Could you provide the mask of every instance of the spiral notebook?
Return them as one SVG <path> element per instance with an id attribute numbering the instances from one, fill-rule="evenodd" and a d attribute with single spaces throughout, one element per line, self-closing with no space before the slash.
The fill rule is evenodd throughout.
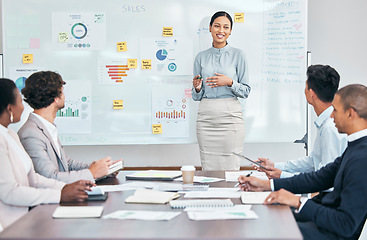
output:
<path id="1" fill-rule="evenodd" d="M 230 200 L 232 199 L 209 199 L 207 200 L 178 200 L 170 201 L 170 204 L 171 208 L 178 209 L 189 207 L 230 207 L 234 206 L 234 203 Z"/>

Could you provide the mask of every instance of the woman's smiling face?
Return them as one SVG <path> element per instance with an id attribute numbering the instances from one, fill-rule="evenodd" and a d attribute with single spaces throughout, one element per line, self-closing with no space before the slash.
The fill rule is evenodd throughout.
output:
<path id="1" fill-rule="evenodd" d="M 231 24 L 230 20 L 226 17 L 224 16 L 220 16 L 215 19 L 212 25 L 210 25 L 210 31 L 212 35 L 213 41 L 213 46 L 217 48 L 221 48 L 225 46 L 226 46 L 226 42 L 228 38 L 231 33 Z"/>

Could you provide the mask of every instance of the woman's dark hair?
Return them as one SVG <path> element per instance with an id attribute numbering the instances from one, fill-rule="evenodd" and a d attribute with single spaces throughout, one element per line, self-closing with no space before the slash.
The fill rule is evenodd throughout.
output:
<path id="1" fill-rule="evenodd" d="M 59 74 L 54 72 L 48 71 L 42 71 L 34 73 L 26 79 L 25 83 L 25 87 L 21 91 L 24 97 L 24 100 L 34 109 L 41 109 L 47 107 L 53 103 L 55 98 L 60 96 L 62 92 L 62 88 L 65 83 Z"/>
<path id="2" fill-rule="evenodd" d="M 214 24 L 215 19 L 219 17 L 224 16 L 228 18 L 231 24 L 230 27 L 231 30 L 232 28 L 233 22 L 231 17 L 227 12 L 223 11 L 219 11 L 215 13 L 211 18 L 210 22 L 210 26 L 212 26 L 213 22 Z"/>
<path id="3" fill-rule="evenodd" d="M 307 81 L 308 89 L 312 89 L 316 94 L 319 99 L 324 102 L 332 102 L 335 94 L 339 87 L 340 77 L 337 71 L 333 68 L 328 65 L 312 65 L 308 67 L 307 74 Z"/>
<path id="4" fill-rule="evenodd" d="M 15 104 L 16 102 L 16 97 L 14 91 L 17 88 L 15 84 L 12 80 L 8 79 L 0 78 L 0 115 L 2 114 L 9 104 Z"/>

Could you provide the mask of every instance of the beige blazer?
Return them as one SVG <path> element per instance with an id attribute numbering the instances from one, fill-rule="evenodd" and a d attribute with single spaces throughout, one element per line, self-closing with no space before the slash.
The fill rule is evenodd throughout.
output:
<path id="1" fill-rule="evenodd" d="M 64 187 L 65 183 L 43 177 L 36 173 L 32 165 L 31 169 L 27 175 L 22 161 L 10 146 L 7 140 L 0 134 L 0 224 L 5 228 L 27 213 L 30 206 L 51 203 L 59 203 L 61 195 L 61 189 Z M 23 148 L 16 133 L 10 128 L 9 132 L 19 144 L 23 150 Z"/>
<path id="2" fill-rule="evenodd" d="M 51 136 L 42 122 L 37 117 L 32 114 L 30 114 L 28 119 L 18 132 L 20 140 L 33 162 L 36 172 L 46 177 L 51 178 L 68 183 L 71 183 L 80 180 L 89 180 L 94 182 L 93 176 L 89 169 L 90 164 L 73 160 L 67 156 L 60 142 L 54 143 Z M 59 145 L 60 155 L 56 148 L 55 143 Z"/>

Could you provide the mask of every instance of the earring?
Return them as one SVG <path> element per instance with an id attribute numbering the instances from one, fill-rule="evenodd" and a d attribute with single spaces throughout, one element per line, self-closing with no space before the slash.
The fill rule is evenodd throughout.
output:
<path id="1" fill-rule="evenodd" d="M 10 121 L 12 124 L 14 119 L 13 118 L 13 113 L 11 112 Z"/>

